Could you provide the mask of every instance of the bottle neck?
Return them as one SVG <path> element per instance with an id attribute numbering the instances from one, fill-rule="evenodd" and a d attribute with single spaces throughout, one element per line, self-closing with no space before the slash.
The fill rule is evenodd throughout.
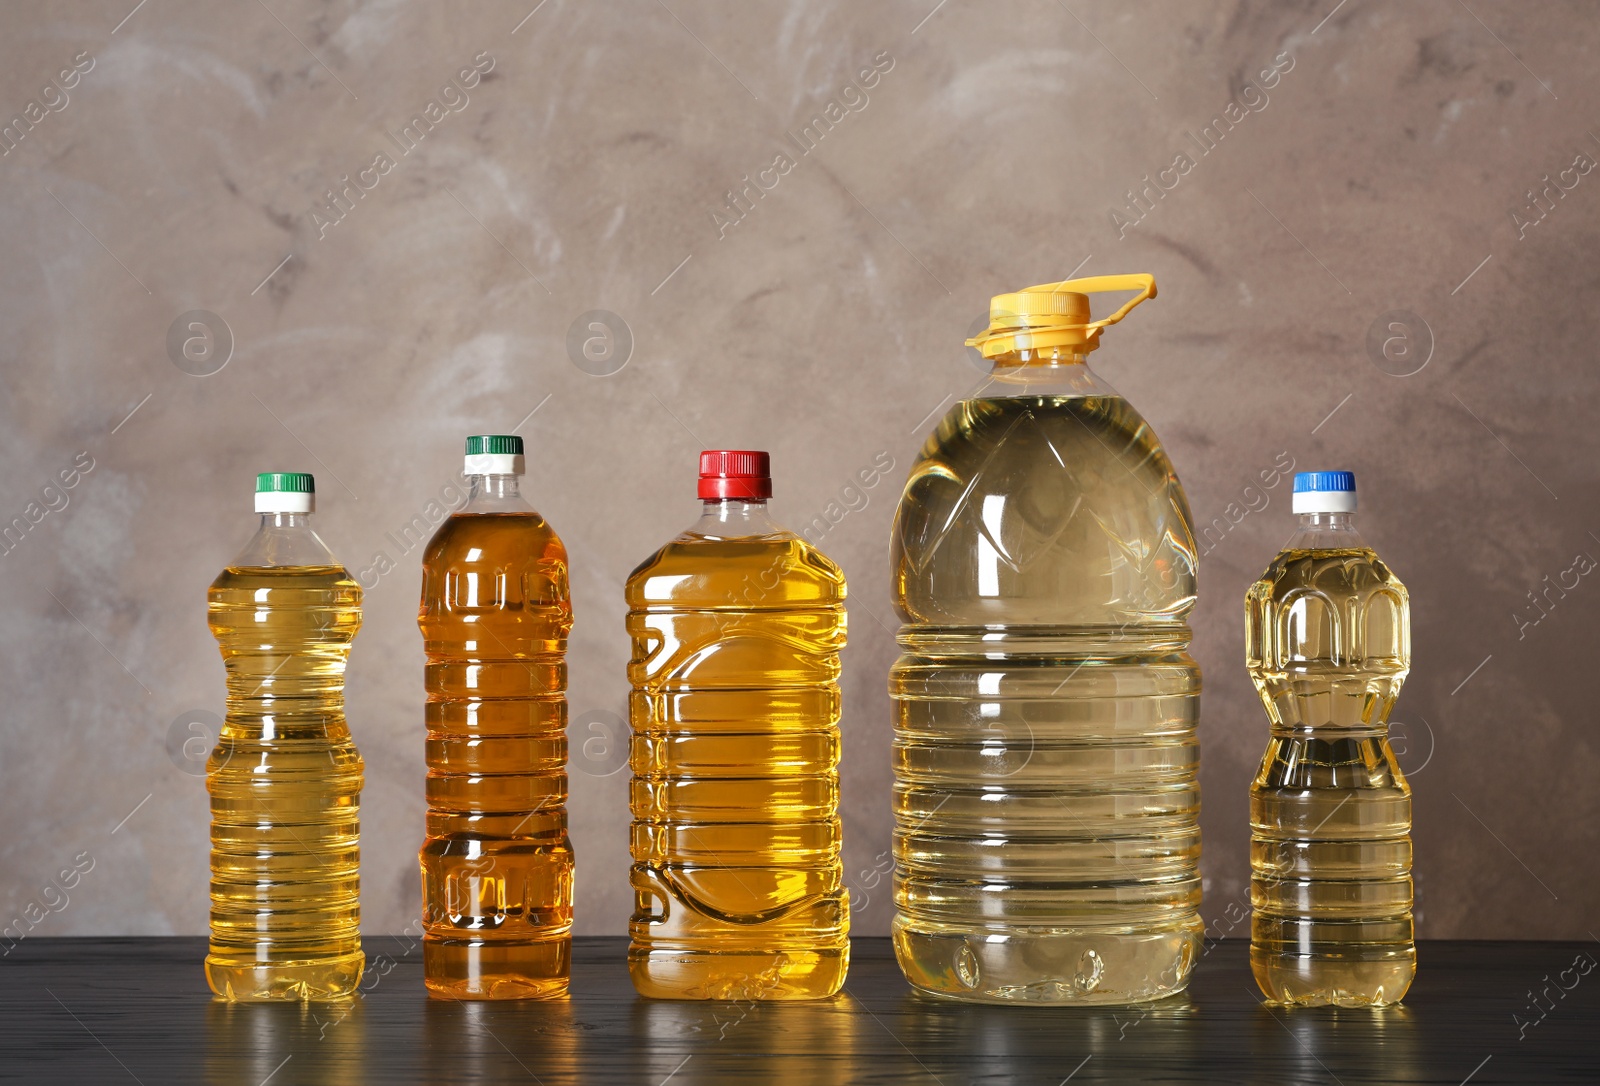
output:
<path id="1" fill-rule="evenodd" d="M 1044 351 L 1032 350 L 1022 350 L 1007 352 L 994 357 L 991 361 L 996 370 L 1024 367 L 1043 369 L 1086 364 L 1087 356 L 1079 347 L 1070 345 L 1054 347 Z"/>
<path id="2" fill-rule="evenodd" d="M 1075 397 L 1116 395 L 1116 391 L 1087 365 L 1087 354 L 1081 350 L 1081 345 L 1066 345 L 1043 351 L 1023 350 L 1004 353 L 990 360 L 991 372 L 975 394 L 976 398 L 998 398 L 1048 396 Z"/>
<path id="3" fill-rule="evenodd" d="M 1349 512 L 1310 512 L 1297 514 L 1297 527 L 1294 535 L 1286 545 L 1286 549 L 1327 550 L 1364 549 L 1367 545 L 1354 523 L 1354 514 Z"/>
<path id="4" fill-rule="evenodd" d="M 259 514 L 259 529 L 230 565 L 242 568 L 303 567 L 339 567 L 339 562 L 313 529 L 309 512 L 271 512 Z"/>
<path id="5" fill-rule="evenodd" d="M 505 512 L 531 512 L 532 508 L 521 495 L 519 487 L 520 477 L 514 474 L 476 474 L 468 476 L 469 494 L 467 503 L 461 511 L 470 514 Z"/>
<path id="6" fill-rule="evenodd" d="M 703 499 L 701 516 L 690 531 L 694 534 L 711 538 L 733 538 L 771 535 L 783 531 L 770 517 L 765 499 Z"/>

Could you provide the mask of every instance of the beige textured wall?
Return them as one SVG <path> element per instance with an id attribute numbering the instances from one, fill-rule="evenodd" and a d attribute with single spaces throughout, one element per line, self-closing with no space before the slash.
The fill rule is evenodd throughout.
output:
<path id="1" fill-rule="evenodd" d="M 349 716 L 365 758 L 363 898 L 368 932 L 404 930 L 415 914 L 422 807 L 421 650 L 414 622 L 419 560 L 392 536 L 452 479 L 464 434 L 525 425 L 533 496 L 573 552 L 572 716 L 625 711 L 622 582 L 634 564 L 695 516 L 693 455 L 704 445 L 769 447 L 777 471 L 775 513 L 792 525 L 861 501 L 821 541 L 852 580 L 852 639 L 846 658 L 845 853 L 861 934 L 885 933 L 889 771 L 887 535 L 894 502 L 931 412 L 978 380 L 961 342 L 991 294 L 1071 274 L 1153 271 L 1162 294 L 1109 335 L 1096 367 L 1139 406 L 1166 442 L 1201 524 L 1223 523 L 1203 561 L 1194 653 L 1202 663 L 1206 912 L 1215 935 L 1247 931 L 1246 789 L 1265 741 L 1265 720 L 1242 667 L 1241 595 L 1291 529 L 1286 486 L 1250 489 L 1276 461 L 1357 471 L 1367 534 L 1413 590 L 1415 667 L 1396 714 L 1414 783 L 1420 934 L 1431 937 L 1580 937 L 1595 926 L 1596 762 L 1592 672 L 1600 591 L 1583 572 L 1599 553 L 1595 353 L 1600 181 L 1575 156 L 1600 154 L 1600 22 L 1580 3 L 1130 3 L 1038 0 L 734 5 L 703 0 L 442 4 L 388 2 L 100 0 L 6 7 L 0 15 L 0 117 L 38 120 L 0 159 L 0 521 L 50 510 L 0 561 L 0 918 L 34 915 L 33 934 L 203 932 L 206 921 L 207 803 L 182 747 L 191 715 L 222 711 L 222 665 L 204 623 L 204 587 L 252 531 L 251 473 L 302 468 L 319 476 L 321 533 L 371 588 L 349 672 Z M 598 741 L 574 755 L 572 821 L 579 862 L 579 931 L 620 934 L 626 919 L 626 775 Z M 621 371 L 597 377 L 575 365 L 568 329 L 595 309 L 624 320 L 632 349 Z M 329 189 L 383 153 L 394 160 L 331 226 L 313 217 Z M 795 163 L 740 217 L 717 209 L 787 148 Z M 833 99 L 844 117 L 804 156 L 785 139 Z M 388 139 L 433 100 L 443 119 L 407 154 Z M 190 346 L 199 375 L 168 338 L 192 320 L 213 322 L 218 338 Z M 1125 195 L 1146 177 L 1172 187 L 1141 215 Z M 1195 138 L 1232 104 L 1237 123 L 1205 154 Z M 78 457 L 94 466 L 69 491 L 40 492 Z M 877 459 L 894 467 L 860 497 L 845 488 Z M 462 95 L 440 89 L 476 62 L 493 70 Z M 846 87 L 875 60 L 885 70 L 864 94 Z"/>

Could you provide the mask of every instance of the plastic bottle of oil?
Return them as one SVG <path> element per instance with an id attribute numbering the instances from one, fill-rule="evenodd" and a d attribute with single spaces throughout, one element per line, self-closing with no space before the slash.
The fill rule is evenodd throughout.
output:
<path id="1" fill-rule="evenodd" d="M 423 882 L 425 981 L 432 994 L 458 999 L 543 998 L 565 994 L 569 982 L 574 861 L 567 826 L 566 645 L 572 623 L 566 550 L 552 528 L 519 494 L 519 480 L 525 469 L 521 437 L 492 435 L 467 438 L 465 470 L 470 486 L 469 502 L 440 526 L 425 549 L 419 622 L 427 656 L 427 837 L 419 855 Z"/>
<path id="2" fill-rule="evenodd" d="M 1299 473 L 1294 480 L 1293 508 L 1299 529 L 1246 596 L 1247 665 L 1271 720 L 1271 741 L 1251 789 L 1252 931 L 1251 962 L 1256 979 L 1269 1002 L 1304 1005 L 1381 1006 L 1400 1001 L 1415 976 L 1411 867 L 1411 793 L 1388 741 L 1388 716 L 1411 664 L 1408 591 L 1354 529 L 1355 479 L 1348 471 Z"/>
<path id="3" fill-rule="evenodd" d="M 846 639 L 845 581 L 840 569 L 805 540 L 773 524 L 766 510 L 771 484 L 766 452 L 706 451 L 700 458 L 701 519 L 637 567 L 626 584 L 631 660 L 633 914 L 628 967 L 638 992 L 655 998 L 804 999 L 831 996 L 842 986 L 848 964 L 848 912 L 841 866 L 837 767 L 840 751 L 839 652 Z"/>
<path id="4" fill-rule="evenodd" d="M 355 993 L 365 963 L 359 936 L 359 800 L 364 768 L 346 722 L 342 697 L 348 649 L 361 624 L 361 590 L 309 525 L 314 498 L 314 477 L 303 473 L 264 473 L 257 477 L 255 508 L 262 518 L 258 532 L 209 588 L 209 625 L 220 646 L 227 673 L 227 713 L 206 773 L 212 816 L 210 943 L 205 972 L 213 992 L 229 1001 L 337 999 Z"/>
<path id="5" fill-rule="evenodd" d="M 1188 653 L 1196 560 L 1187 498 L 1154 432 L 1132 406 L 1085 365 L 1103 330 L 1156 291 L 1151 276 L 1130 274 L 1048 284 L 992 299 L 990 328 L 971 342 L 994 366 L 987 380 L 946 414 L 924 445 L 903 491 L 891 543 L 893 588 L 903 651 L 889 678 L 895 709 L 895 948 L 901 968 L 915 988 L 935 996 L 995 1003 L 1127 1003 L 1165 996 L 1184 988 L 1201 938 L 1196 724 L 1201 675 Z M 1091 322 L 1087 293 L 1136 289 L 1140 292 L 1110 317 Z"/>

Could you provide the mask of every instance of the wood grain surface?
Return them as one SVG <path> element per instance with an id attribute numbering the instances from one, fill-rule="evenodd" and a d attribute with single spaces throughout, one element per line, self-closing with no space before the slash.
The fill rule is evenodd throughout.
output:
<path id="1" fill-rule="evenodd" d="M 423 991 L 419 950 L 402 937 L 368 938 L 367 994 L 348 1005 L 228 1006 L 211 1000 L 202 976 L 203 940 L 192 938 L 29 939 L 0 961 L 0 1081 L 70 1083 L 356 1084 L 453 1083 L 713 1083 L 1042 1083 L 1234 1083 L 1315 1084 L 1396 1083 L 1592 1083 L 1600 1081 L 1600 1039 L 1596 1035 L 1599 947 L 1582 943 L 1423 943 L 1418 981 L 1402 1007 L 1383 1012 L 1285 1011 L 1264 1006 L 1249 973 L 1245 941 L 1212 943 L 1186 994 L 1139 1009 L 995 1008 L 935 1002 L 914 995 L 899 974 L 887 939 L 857 939 L 847 989 L 833 1000 L 810 1004 L 768 1005 L 657 1002 L 635 996 L 624 968 L 624 939 L 577 939 L 571 998 L 548 1003 L 466 1004 L 429 999 Z"/>

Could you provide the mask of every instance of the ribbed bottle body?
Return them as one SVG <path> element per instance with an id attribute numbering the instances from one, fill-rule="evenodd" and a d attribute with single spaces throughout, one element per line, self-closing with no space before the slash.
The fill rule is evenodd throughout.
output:
<path id="1" fill-rule="evenodd" d="M 427 802 L 426 839 L 419 856 L 423 883 L 424 973 L 430 992 L 459 999 L 545 998 L 565 993 L 569 981 L 574 863 L 567 825 L 566 646 L 572 620 L 566 553 L 558 537 L 538 513 L 455 513 L 440 527 L 426 548 L 419 622 L 426 652 Z"/>
<path id="2" fill-rule="evenodd" d="M 842 876 L 838 798 L 840 650 L 846 641 L 845 581 L 837 567 L 807 542 L 783 532 L 765 538 L 680 538 L 643 563 L 628 581 L 632 744 L 632 879 L 637 904 L 630 927 L 630 972 L 640 993 L 663 998 L 802 999 L 833 995 L 843 983 L 849 959 L 847 898 Z"/>
<path id="3" fill-rule="evenodd" d="M 364 769 L 344 716 L 344 672 L 350 644 L 361 624 L 361 587 L 338 566 L 229 567 L 211 584 L 208 620 L 227 668 L 227 713 L 206 774 L 211 807 L 211 938 L 205 973 L 214 992 L 230 1001 L 336 999 L 355 993 L 364 963 L 359 934 L 359 801 Z"/>
<path id="4" fill-rule="evenodd" d="M 1415 975 L 1410 790 L 1388 741 L 1388 716 L 1410 667 L 1409 594 L 1371 549 L 1359 547 L 1307 549 L 1292 547 L 1282 552 L 1246 596 L 1247 664 L 1271 720 L 1271 739 L 1251 789 L 1252 968 L 1265 995 L 1275 1003 L 1308 1005 L 1381 1006 L 1400 1001 Z"/>
<path id="5" fill-rule="evenodd" d="M 893 571 L 903 653 L 889 677 L 895 708 L 895 946 L 910 982 L 929 994 L 976 1001 L 1114 1003 L 1153 999 L 1184 988 L 1199 944 L 1198 668 L 1187 652 L 1195 580 L 1187 500 L 1152 431 L 1125 401 L 1114 395 L 1020 395 L 963 401 L 951 410 L 925 445 L 902 498 L 893 539 Z"/>

